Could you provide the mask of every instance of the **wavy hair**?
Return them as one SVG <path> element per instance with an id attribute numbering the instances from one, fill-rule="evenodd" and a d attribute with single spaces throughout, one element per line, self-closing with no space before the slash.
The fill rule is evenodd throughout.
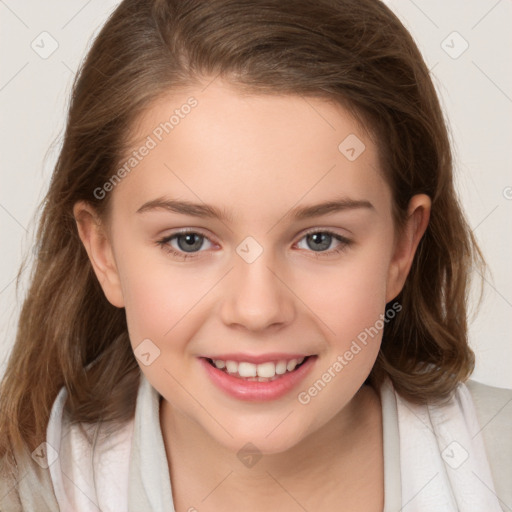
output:
<path id="1" fill-rule="evenodd" d="M 409 275 L 398 299 L 404 310 L 385 327 L 380 353 L 369 378 L 377 387 L 387 375 L 400 395 L 416 403 L 447 398 L 459 382 L 468 378 L 475 366 L 467 335 L 467 302 L 471 267 L 484 268 L 484 260 L 466 221 L 454 189 L 451 150 L 446 123 L 428 69 L 410 34 L 386 5 L 378 0 L 125 0 L 120 3 L 97 36 L 74 80 L 63 143 L 40 214 L 37 236 L 39 255 L 32 269 L 30 285 L 22 307 L 15 343 L 0 388 L 0 457 L 14 454 L 13 449 L 23 446 L 33 449 L 45 440 L 51 407 L 62 385 L 69 391 L 66 407 L 72 422 L 125 421 L 133 417 L 140 372 L 129 341 L 125 313 L 107 302 L 79 238 L 72 208 L 77 201 L 86 200 L 102 215 L 106 215 L 110 198 L 98 199 L 92 192 L 111 178 L 130 144 L 130 129 L 153 102 L 173 89 L 202 83 L 220 76 L 245 91 L 257 94 L 292 94 L 329 99 L 345 106 L 360 120 L 377 143 L 381 167 L 393 194 L 393 215 L 398 230 L 404 221 L 409 199 L 416 193 L 426 193 L 432 200 L 430 223 L 420 243 Z"/>

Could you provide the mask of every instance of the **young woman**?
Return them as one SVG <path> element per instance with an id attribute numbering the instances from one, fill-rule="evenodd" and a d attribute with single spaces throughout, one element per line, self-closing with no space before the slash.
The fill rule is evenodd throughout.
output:
<path id="1" fill-rule="evenodd" d="M 475 360 L 467 342 L 466 304 L 470 266 L 484 264 L 454 192 L 450 148 L 445 123 L 428 70 L 410 35 L 387 7 L 378 0 L 208 0 L 125 0 L 119 5 L 95 41 L 74 85 L 64 142 L 45 203 L 38 235 L 39 256 L 20 319 L 18 335 L 1 388 L 0 447 L 4 474 L 0 488 L 1 510 L 204 511 L 340 511 L 501 511 L 512 505 L 511 441 L 510 430 L 512 393 L 467 381 Z"/>

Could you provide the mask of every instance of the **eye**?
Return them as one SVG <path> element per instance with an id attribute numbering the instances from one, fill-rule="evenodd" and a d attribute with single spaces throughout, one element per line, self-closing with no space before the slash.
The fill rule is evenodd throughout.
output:
<path id="1" fill-rule="evenodd" d="M 199 253 L 204 252 L 205 249 L 211 249 L 213 244 L 209 238 L 198 232 L 190 230 L 185 230 L 162 238 L 155 243 L 161 247 L 167 252 L 179 259 L 197 258 Z M 327 230 L 320 230 L 316 229 L 305 234 L 298 242 L 297 247 L 315 253 L 315 257 L 334 255 L 340 253 L 351 245 L 352 241 L 334 232 Z M 208 244 L 204 247 L 205 242 Z"/>
<path id="2" fill-rule="evenodd" d="M 172 234 L 157 241 L 158 245 L 168 252 L 179 258 L 186 259 L 191 257 L 195 257 L 195 253 L 202 252 L 201 249 L 206 241 L 210 245 L 205 248 L 208 249 L 212 247 L 212 243 L 206 236 L 194 231 L 187 230 Z"/>
<path id="3" fill-rule="evenodd" d="M 319 253 L 322 255 L 331 255 L 339 253 L 347 248 L 352 243 L 349 239 L 331 231 L 325 230 L 309 231 L 299 242 L 297 246 L 302 249 L 309 249 L 314 252 Z M 306 247 L 299 245 L 304 241 Z M 332 247 L 334 243 L 334 248 Z"/>

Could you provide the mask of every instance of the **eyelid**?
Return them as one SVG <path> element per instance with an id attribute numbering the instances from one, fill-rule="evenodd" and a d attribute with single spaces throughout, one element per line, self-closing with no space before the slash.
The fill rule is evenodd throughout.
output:
<path id="1" fill-rule="evenodd" d="M 209 252 L 206 250 L 202 250 L 188 253 L 184 251 L 178 251 L 168 244 L 173 239 L 179 235 L 194 234 L 200 235 L 214 245 L 218 245 L 210 236 L 205 234 L 201 228 L 183 228 L 174 232 L 159 239 L 156 243 L 170 253 L 181 259 L 197 258 L 202 253 Z M 348 247 L 354 241 L 338 233 L 331 228 L 313 227 L 301 233 L 294 245 L 310 234 L 317 233 L 322 233 L 330 235 L 342 245 L 336 249 L 332 249 L 325 251 L 307 251 L 316 257 L 329 256 L 335 255 Z"/>
<path id="2" fill-rule="evenodd" d="M 208 255 L 201 254 L 209 252 L 206 250 L 202 250 L 195 252 L 188 252 L 175 249 L 170 243 L 172 240 L 181 235 L 191 234 L 195 234 L 199 235 L 210 242 L 213 245 L 218 245 L 210 236 L 205 234 L 201 228 L 182 228 L 172 233 L 159 238 L 156 243 L 161 249 L 172 255 L 176 258 L 184 261 L 188 259 L 193 259 L 201 258 Z"/>
<path id="3" fill-rule="evenodd" d="M 332 228 L 314 227 L 302 232 L 295 245 L 299 243 L 310 234 L 321 233 L 330 235 L 335 240 L 338 242 L 338 247 L 324 251 L 304 250 L 307 255 L 316 259 L 334 257 L 339 255 L 353 245 L 353 240 L 337 232 Z"/>
<path id="4" fill-rule="evenodd" d="M 216 244 L 213 237 L 208 234 L 200 228 L 181 228 L 169 234 L 164 235 L 159 238 L 161 240 L 169 240 L 180 235 L 193 234 L 197 234 L 210 241 L 211 243 Z"/>
<path id="5" fill-rule="evenodd" d="M 310 228 L 305 231 L 301 233 L 299 240 L 308 235 L 308 234 L 317 233 L 326 233 L 340 238 L 347 242 L 352 242 L 352 240 L 346 236 L 341 234 L 334 230 L 334 228 L 320 227 L 313 227 L 315 228 Z"/>

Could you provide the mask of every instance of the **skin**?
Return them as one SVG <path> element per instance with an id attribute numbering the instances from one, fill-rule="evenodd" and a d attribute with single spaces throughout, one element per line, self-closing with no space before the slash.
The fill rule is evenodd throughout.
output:
<path id="1" fill-rule="evenodd" d="M 139 362 L 142 371 L 161 396 L 160 419 L 177 511 L 254 510 L 341 510 L 383 510 L 383 469 L 381 409 L 378 393 L 364 383 L 378 355 L 381 331 L 305 406 L 296 399 L 326 372 L 365 328 L 373 327 L 387 305 L 402 289 L 419 242 L 428 224 L 431 202 L 426 195 L 416 195 L 410 201 L 406 226 L 399 237 L 391 216 L 392 196 L 379 168 L 377 146 L 342 106 L 316 98 L 243 94 L 219 78 L 207 87 L 171 93 L 154 103 L 137 123 L 136 140 L 142 141 L 192 94 L 199 103 L 112 191 L 109 219 L 100 220 L 88 202 L 76 203 L 74 211 L 80 235 L 105 295 L 114 306 L 125 308 L 132 348 L 149 338 L 161 353 L 148 367 Z M 314 370 L 298 388 L 272 402 L 246 402 L 231 398 L 211 384 L 197 357 L 231 352 L 255 354 L 274 352 L 317 354 Z M 232 216 L 223 221 L 180 214 L 162 209 L 136 213 L 144 203 L 163 197 L 213 205 Z M 207 237 L 196 256 L 182 261 L 156 242 L 182 228 L 192 228 Z M 354 208 L 300 220 L 290 217 L 291 209 L 341 197 L 369 201 L 374 208 Z M 333 239 L 326 253 L 304 236 L 311 229 L 318 233 L 328 230 L 351 240 L 347 246 Z M 247 263 L 235 250 L 248 235 L 254 238 L 264 251 L 253 263 Z M 337 147 L 349 134 L 355 134 L 367 148 L 352 162 Z M 263 456 L 253 467 L 245 467 L 236 453 L 250 441 Z M 178 250 L 177 239 L 167 244 Z"/>

